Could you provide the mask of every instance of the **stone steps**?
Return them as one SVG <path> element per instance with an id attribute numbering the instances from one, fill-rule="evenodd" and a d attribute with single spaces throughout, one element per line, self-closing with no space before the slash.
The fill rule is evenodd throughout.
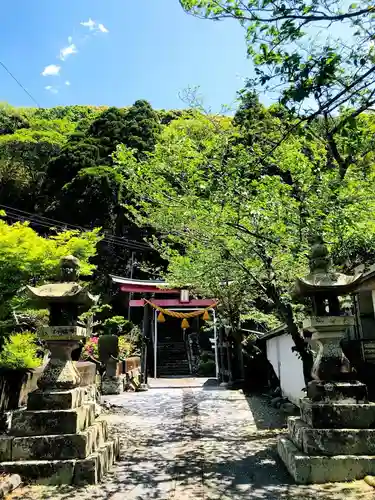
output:
<path id="1" fill-rule="evenodd" d="M 83 431 L 75 434 L 17 437 L 10 436 L 6 439 L 7 446 L 0 446 L 0 461 L 35 460 L 39 460 L 43 459 L 52 460 L 62 460 L 78 458 L 83 459 L 100 448 L 108 439 L 108 433 L 107 422 L 103 420 L 98 420 L 94 424 Z M 0 444 L 3 440 L 0 436 Z"/>
<path id="2" fill-rule="evenodd" d="M 27 410 L 16 410 L 11 417 L 9 434 L 0 437 L 0 474 L 18 474 L 26 481 L 40 481 L 44 484 L 95 484 L 100 480 L 119 455 L 119 443 L 117 438 L 109 440 L 107 422 L 102 418 L 95 419 L 95 396 L 96 390 L 94 386 L 91 390 L 81 387 L 67 391 L 37 391 L 29 397 Z"/>
<path id="3" fill-rule="evenodd" d="M 288 428 L 290 439 L 300 450 L 309 455 L 319 456 L 320 455 L 330 456 L 343 455 L 375 455 L 375 429 L 321 429 L 311 427 L 299 417 L 289 417 L 288 422 Z"/>
<path id="4" fill-rule="evenodd" d="M 30 460 L 2 462 L 0 466 L 1 473 L 10 474 L 18 473 L 24 481 L 31 482 L 41 483 L 45 485 L 53 485 L 74 484 L 78 485 L 91 484 L 96 484 L 101 481 L 104 475 L 119 457 L 119 445 L 118 438 L 104 443 L 99 449 L 83 459 L 53 460 Z"/>
<path id="5" fill-rule="evenodd" d="M 356 479 L 362 479 L 367 475 L 375 475 L 375 456 L 367 455 L 337 455 L 333 457 L 320 455 L 316 456 L 307 455 L 298 449 L 290 439 L 282 437 L 278 442 L 278 453 L 297 484 L 321 484 L 331 482 L 339 482 L 352 481 Z"/>
<path id="6" fill-rule="evenodd" d="M 79 432 L 92 425 L 95 419 L 95 403 L 87 403 L 76 408 L 56 410 L 20 410 L 16 411 L 12 414 L 10 434 L 16 436 L 32 436 L 54 434 L 71 434 Z"/>

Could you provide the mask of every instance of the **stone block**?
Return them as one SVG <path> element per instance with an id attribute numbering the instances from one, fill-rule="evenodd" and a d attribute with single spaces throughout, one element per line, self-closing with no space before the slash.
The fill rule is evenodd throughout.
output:
<path id="1" fill-rule="evenodd" d="M 7 460 L 26 460 L 31 459 L 42 460 L 46 459 L 50 460 L 81 459 L 85 458 L 98 448 L 104 444 L 104 430 L 101 422 L 96 422 L 84 431 L 74 434 L 39 436 L 15 437 L 13 441 L 11 457 Z"/>
<path id="2" fill-rule="evenodd" d="M 367 385 L 357 381 L 337 382 L 320 382 L 314 380 L 307 385 L 307 397 L 314 401 L 329 402 L 333 402 L 335 401 L 343 403 L 368 403 Z"/>
<path id="3" fill-rule="evenodd" d="M 93 484 L 97 484 L 99 481 L 99 455 L 97 451 L 88 457 L 82 460 L 77 460 L 75 466 L 73 481 L 73 484 L 78 485 Z"/>
<path id="4" fill-rule="evenodd" d="M 27 482 L 31 481 L 39 484 L 52 485 L 72 484 L 75 465 L 75 460 L 66 460 L 48 461 L 44 460 L 38 461 L 30 460 L 28 461 L 12 461 L 0 463 L 0 473 L 11 474 L 19 474 L 23 481 Z"/>
<path id="5" fill-rule="evenodd" d="M 16 436 L 34 436 L 56 434 L 74 434 L 85 429 L 94 422 L 94 403 L 89 403 L 75 409 L 67 410 L 42 410 L 38 411 L 22 410 L 13 413 L 10 434 Z"/>
<path id="6" fill-rule="evenodd" d="M 103 423 L 103 421 L 99 420 L 95 421 L 95 425 L 90 427 L 89 430 L 92 436 L 92 441 L 93 445 L 92 450 L 94 452 L 99 450 L 104 444 L 107 439 L 106 432 Z"/>
<path id="7" fill-rule="evenodd" d="M 302 452 L 288 438 L 280 438 L 278 442 L 278 452 L 280 457 L 297 484 L 304 484 L 352 481 L 356 479 L 362 479 L 367 475 L 373 475 L 375 472 L 375 456 L 336 455 L 332 457 L 322 456 L 310 456 Z"/>
<path id="8" fill-rule="evenodd" d="M 288 421 L 289 435 L 292 441 L 305 453 L 309 455 L 323 455 L 327 456 L 344 455 L 375 455 L 375 429 L 316 429 L 309 426 L 298 417 L 290 417 Z"/>
<path id="9" fill-rule="evenodd" d="M 74 389 L 63 391 L 47 391 L 37 390 L 29 394 L 27 405 L 27 409 L 32 411 L 35 410 L 58 410 L 73 409 L 81 406 L 84 401 L 84 399 L 86 388 L 79 387 Z"/>
<path id="10" fill-rule="evenodd" d="M 87 361 L 77 361 L 79 362 L 75 362 L 75 364 L 76 368 L 79 373 L 81 379 L 80 384 L 81 387 L 90 385 L 95 384 L 96 372 L 96 366 L 93 362 Z"/>
<path id="11" fill-rule="evenodd" d="M 102 381 L 102 394 L 104 395 L 108 395 L 121 394 L 124 390 L 124 377 L 122 376 L 117 376 L 113 377 L 104 377 Z"/>
<path id="12" fill-rule="evenodd" d="M 113 438 L 114 448 L 114 460 L 119 460 L 120 456 L 120 440 L 118 436 L 117 436 Z"/>
<path id="13" fill-rule="evenodd" d="M 313 403 L 309 398 L 301 398 L 300 405 L 301 416 L 304 421 L 311 426 L 317 428 L 323 428 L 327 429 L 334 428 L 361 429 L 375 428 L 375 403 L 360 404 L 346 403 Z"/>
<path id="14" fill-rule="evenodd" d="M 4 435 L 0 435 L 0 462 L 3 461 L 11 461 L 12 459 L 12 446 L 13 436 Z"/>
<path id="15" fill-rule="evenodd" d="M 77 485 L 92 484 L 97 484 L 111 467 L 115 459 L 115 443 L 112 441 L 108 441 L 97 451 L 93 453 L 85 459 L 76 461 L 73 483 Z"/>

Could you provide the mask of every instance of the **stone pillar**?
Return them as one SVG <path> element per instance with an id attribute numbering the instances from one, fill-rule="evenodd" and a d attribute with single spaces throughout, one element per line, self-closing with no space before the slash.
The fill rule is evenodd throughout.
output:
<path id="1" fill-rule="evenodd" d="M 79 341 L 86 337 L 86 329 L 79 326 L 49 326 L 43 328 L 40 333 L 40 338 L 45 341 L 50 352 L 50 358 L 46 367 L 42 375 L 38 381 L 38 387 L 43 390 L 47 391 L 72 389 L 79 386 L 80 382 L 80 376 L 71 358 L 72 351 L 79 346 Z"/>

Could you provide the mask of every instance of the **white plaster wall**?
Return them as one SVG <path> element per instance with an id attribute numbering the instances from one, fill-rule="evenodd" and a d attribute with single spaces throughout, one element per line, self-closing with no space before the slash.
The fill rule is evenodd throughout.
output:
<path id="1" fill-rule="evenodd" d="M 302 362 L 291 349 L 294 344 L 291 335 L 286 333 L 284 334 L 267 340 L 267 356 L 274 369 L 276 374 L 279 377 L 282 394 L 295 404 L 299 406 L 299 399 L 305 396 L 305 394 L 302 390 L 305 386 L 303 374 Z"/>

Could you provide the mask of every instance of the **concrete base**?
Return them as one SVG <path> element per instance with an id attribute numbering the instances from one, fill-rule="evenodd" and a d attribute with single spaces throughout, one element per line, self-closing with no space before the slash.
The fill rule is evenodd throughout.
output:
<path id="1" fill-rule="evenodd" d="M 367 475 L 375 475 L 375 456 L 370 456 L 362 455 L 358 456 L 352 455 L 337 455 L 332 457 L 322 456 L 310 456 L 302 452 L 288 438 L 280 438 L 278 442 L 278 452 L 285 465 L 297 484 L 303 484 L 351 481 L 357 479 L 362 479 Z"/>
<path id="2" fill-rule="evenodd" d="M 12 416 L 8 435 L 0 436 L 0 473 L 19 474 L 23 479 L 44 484 L 95 484 L 100 480 L 119 455 L 118 439 L 109 439 L 107 423 L 104 419 L 95 419 L 95 385 L 63 391 L 35 391 L 30 397 L 28 409 L 15 411 Z"/>

